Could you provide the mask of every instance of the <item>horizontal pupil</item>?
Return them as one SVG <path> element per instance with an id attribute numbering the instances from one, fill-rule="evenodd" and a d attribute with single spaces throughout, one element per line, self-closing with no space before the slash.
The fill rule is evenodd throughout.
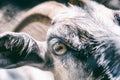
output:
<path id="1" fill-rule="evenodd" d="M 57 46 L 59 47 L 55 48 L 55 52 L 56 50 L 57 52 L 61 50 L 62 49 L 64 48 L 61 46 Z"/>

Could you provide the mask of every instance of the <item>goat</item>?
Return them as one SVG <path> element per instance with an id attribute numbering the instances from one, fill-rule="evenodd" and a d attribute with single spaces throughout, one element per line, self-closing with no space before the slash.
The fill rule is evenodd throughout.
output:
<path id="1" fill-rule="evenodd" d="M 13 30 L 13 32 L 20 32 L 23 28 L 32 23 L 36 22 L 40 22 L 46 25 L 47 25 L 51 24 L 49 23 L 54 16 L 62 10 L 65 5 L 62 4 L 54 1 L 48 1 L 46 2 L 45 2 L 36 6 L 30 10 L 25 14 L 23 19 L 21 21 Z M 115 9 L 120 9 L 120 1 L 116 0 L 115 1 L 113 0 L 99 0 L 101 1 L 97 0 L 93 0 L 104 5 L 108 7 L 108 8 Z M 69 3 L 79 6 L 83 7 L 81 6 L 84 5 L 83 1 L 91 1 L 89 0 L 69 0 Z M 50 7 L 47 7 L 47 5 L 50 5 Z M 54 11 L 53 9 L 54 7 Z"/>
<path id="2" fill-rule="evenodd" d="M 109 9 L 102 5 L 92 1 L 84 1 L 84 5 L 85 4 L 83 8 L 77 7 L 72 5 L 68 7 L 64 7 L 64 9 L 58 14 L 53 18 L 50 29 L 48 31 L 47 35 L 47 39 L 43 42 L 38 41 L 33 38 L 27 34 L 23 33 L 7 32 L 0 35 L 0 67 L 3 68 L 7 68 L 7 69 L 19 67 L 24 65 L 28 65 L 40 68 L 40 69 L 49 71 L 53 72 L 55 79 L 56 80 L 119 80 L 120 78 L 120 50 L 119 52 L 120 44 L 119 46 L 120 38 L 120 12 Z"/>

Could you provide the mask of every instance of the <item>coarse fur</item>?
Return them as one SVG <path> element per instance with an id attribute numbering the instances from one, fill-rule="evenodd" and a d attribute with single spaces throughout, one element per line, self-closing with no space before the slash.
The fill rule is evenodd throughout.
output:
<path id="1" fill-rule="evenodd" d="M 50 29 L 48 30 L 47 39 L 46 41 L 42 42 L 40 42 L 30 37 L 29 35 L 21 33 L 5 33 L 1 34 L 0 39 L 0 67 L 3 68 L 13 68 L 25 65 L 29 65 L 37 67 L 41 68 L 40 69 L 52 71 L 56 80 L 119 80 L 120 78 L 120 52 L 119 50 L 120 46 L 119 41 L 120 43 L 120 24 L 119 26 L 120 20 L 120 12 L 109 9 L 104 6 L 92 1 L 89 1 L 85 2 L 85 6 L 83 8 L 77 7 L 72 5 L 68 7 L 64 7 L 64 9 L 58 14 L 53 18 Z M 61 44 L 62 48 L 61 47 L 56 50 L 55 46 Z"/>

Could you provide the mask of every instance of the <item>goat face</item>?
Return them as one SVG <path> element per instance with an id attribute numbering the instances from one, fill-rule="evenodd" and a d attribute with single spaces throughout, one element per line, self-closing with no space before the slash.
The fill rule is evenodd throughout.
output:
<path id="1" fill-rule="evenodd" d="M 39 68 L 46 70 L 49 70 L 53 72 L 56 80 L 116 80 L 120 79 L 120 65 L 119 61 L 120 53 L 119 49 L 120 47 L 119 43 L 120 41 L 119 37 L 120 39 L 119 13 L 106 8 L 103 6 L 96 3 L 90 1 L 90 2 L 85 3 L 85 7 L 83 9 L 74 6 L 68 7 L 65 8 L 65 11 L 63 11 L 54 18 L 50 28 L 48 32 L 47 41 L 44 42 L 44 43 L 36 41 L 29 36 L 25 34 L 19 33 L 9 33 L 5 34 L 0 37 L 0 53 L 1 51 L 0 58 L 0 67 L 7 68 L 12 68 L 20 66 L 27 64 L 35 66 L 38 64 Z"/>
<path id="2" fill-rule="evenodd" d="M 119 46 L 119 37 L 120 33 L 119 18 L 119 14 L 114 12 L 114 11 L 108 9 L 101 5 L 99 5 L 93 2 L 89 2 L 91 3 L 87 4 L 89 7 L 86 6 L 84 9 L 82 9 L 74 7 L 70 7 L 70 11 L 69 8 L 67 13 L 67 9 L 66 9 L 54 18 L 51 29 L 49 29 L 48 38 L 48 48 L 49 52 L 51 52 L 54 64 L 54 68 L 57 75 L 58 74 L 62 79 L 63 80 L 88 80 L 86 79 L 92 80 L 96 79 L 100 80 L 105 79 L 103 80 L 114 79 L 120 79 L 119 74 L 120 76 L 119 69 L 120 66 L 119 61 Z"/>

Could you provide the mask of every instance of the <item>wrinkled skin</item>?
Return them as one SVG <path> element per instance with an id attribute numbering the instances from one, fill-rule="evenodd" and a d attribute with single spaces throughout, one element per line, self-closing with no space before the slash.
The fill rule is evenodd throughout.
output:
<path id="1" fill-rule="evenodd" d="M 43 42 L 40 42 L 34 39 L 28 35 L 23 33 L 4 33 L 0 35 L 0 67 L 3 68 L 12 68 L 19 67 L 25 65 L 29 65 L 37 67 L 44 70 L 52 71 L 56 80 L 119 80 L 120 78 L 120 62 L 120 50 L 119 52 L 120 44 L 119 46 L 120 38 L 120 20 L 119 11 L 114 11 L 107 8 L 101 5 L 91 1 L 87 1 L 89 2 L 85 2 L 85 6 L 83 8 L 79 8 L 71 5 L 70 7 L 66 7 L 61 13 L 54 17 L 53 21 L 52 22 L 51 27 L 48 31 L 47 40 Z"/>

